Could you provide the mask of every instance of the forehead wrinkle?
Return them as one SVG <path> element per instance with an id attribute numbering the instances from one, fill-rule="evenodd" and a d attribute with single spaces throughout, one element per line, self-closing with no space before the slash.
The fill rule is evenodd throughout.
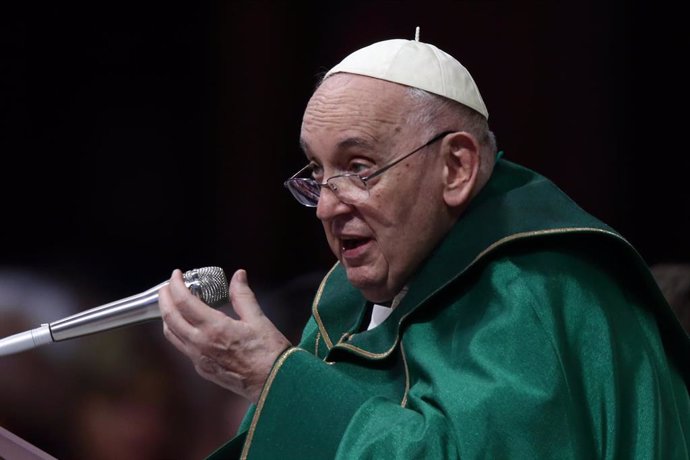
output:
<path id="1" fill-rule="evenodd" d="M 374 134 L 384 126 L 396 126 L 404 121 L 400 107 L 400 102 L 393 97 L 384 97 L 370 87 L 362 87 L 350 84 L 337 86 L 325 84 L 314 93 L 307 106 L 303 120 L 303 127 L 308 130 L 322 128 L 340 128 L 345 127 L 360 128 L 369 134 Z"/>
<path id="2" fill-rule="evenodd" d="M 308 131 L 316 129 L 360 129 L 373 137 L 377 137 L 373 134 L 384 128 L 398 126 L 402 121 L 399 112 L 391 108 L 379 106 L 375 112 L 371 113 L 367 113 L 367 108 L 350 103 L 350 104 L 343 103 L 341 104 L 334 104 L 327 107 L 322 104 L 316 104 L 308 108 L 303 119 L 303 127 Z"/>
<path id="3" fill-rule="evenodd" d="M 372 153 L 392 151 L 400 141 L 405 141 L 399 136 L 410 128 L 407 113 L 410 109 L 406 90 L 401 86 L 359 76 L 336 75 L 328 79 L 314 93 L 308 103 L 303 116 L 301 130 L 301 147 L 308 157 L 312 157 L 318 153 L 314 149 L 319 149 L 319 154 L 332 154 L 349 150 Z"/>

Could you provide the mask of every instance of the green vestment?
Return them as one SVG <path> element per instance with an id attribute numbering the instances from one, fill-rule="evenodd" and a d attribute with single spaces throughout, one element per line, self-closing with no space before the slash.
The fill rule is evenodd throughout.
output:
<path id="1" fill-rule="evenodd" d="M 551 182 L 528 169 L 500 159 L 491 180 L 436 250 L 409 281 L 407 294 L 382 324 L 364 333 L 367 302 L 347 281 L 343 268 L 337 263 L 320 285 L 300 346 L 289 349 L 276 361 L 256 406 L 250 409 L 237 437 L 215 452 L 210 458 L 289 459 L 441 459 L 445 458 L 532 459 L 688 459 L 690 430 L 690 402 L 688 394 L 690 343 L 638 253 L 615 231 L 580 209 Z"/>

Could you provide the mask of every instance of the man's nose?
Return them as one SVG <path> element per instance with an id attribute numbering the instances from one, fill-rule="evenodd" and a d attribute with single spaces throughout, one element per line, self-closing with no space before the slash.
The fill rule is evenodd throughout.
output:
<path id="1" fill-rule="evenodd" d="M 351 206 L 341 201 L 333 190 L 328 186 L 322 186 L 320 192 L 319 198 L 316 209 L 316 215 L 322 221 L 331 219 L 336 216 L 350 211 Z"/>

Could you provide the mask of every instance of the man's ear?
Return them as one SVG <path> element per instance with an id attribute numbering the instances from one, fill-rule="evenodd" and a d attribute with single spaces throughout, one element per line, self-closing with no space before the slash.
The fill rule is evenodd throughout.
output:
<path id="1" fill-rule="evenodd" d="M 442 148 L 444 160 L 443 179 L 443 195 L 446 205 L 452 208 L 464 208 L 469 202 L 473 196 L 477 185 L 481 160 L 480 155 L 479 145 L 474 136 L 466 132 L 458 132 L 450 135 L 445 139 Z"/>

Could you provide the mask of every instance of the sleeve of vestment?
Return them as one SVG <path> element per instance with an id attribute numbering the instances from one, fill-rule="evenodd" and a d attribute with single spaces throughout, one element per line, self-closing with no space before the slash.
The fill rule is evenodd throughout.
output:
<path id="1" fill-rule="evenodd" d="M 278 359 L 266 384 L 247 433 L 244 454 L 251 458 L 312 459 L 527 458 L 611 458 L 688 458 L 688 432 L 690 408 L 686 387 L 666 358 L 653 315 L 641 305 L 633 290 L 604 266 L 574 253 L 547 250 L 535 253 L 504 255 L 473 275 L 471 283 L 456 286 L 430 302 L 402 328 L 401 343 L 409 386 L 403 403 L 365 392 L 356 380 L 302 348 L 291 348 Z"/>

